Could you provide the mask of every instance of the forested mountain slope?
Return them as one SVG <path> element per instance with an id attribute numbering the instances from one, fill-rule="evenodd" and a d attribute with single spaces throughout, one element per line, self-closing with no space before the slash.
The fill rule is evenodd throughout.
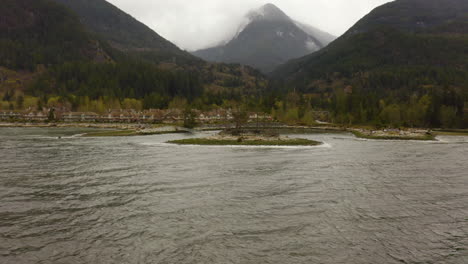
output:
<path id="1" fill-rule="evenodd" d="M 141 59 L 145 59 L 156 63 L 167 62 L 174 62 L 182 65 L 202 62 L 199 59 L 180 49 L 175 45 L 165 39 L 148 27 L 131 16 L 108 2 L 104 0 L 52 0 L 67 6 L 79 16 L 81 21 L 88 29 L 97 34 L 109 43 L 112 47 L 130 54 L 136 55 Z"/>
<path id="2" fill-rule="evenodd" d="M 302 92 L 319 94 L 322 98 L 323 107 L 332 109 L 339 120 L 346 122 L 358 122 L 365 123 L 370 121 L 421 126 L 467 126 L 466 111 L 468 104 L 468 0 L 398 0 L 377 8 L 362 19 L 345 34 L 324 49 L 308 56 L 292 61 L 282 66 L 272 74 L 277 80 L 277 89 L 295 89 Z"/>
<path id="3" fill-rule="evenodd" d="M 239 99 L 248 96 L 256 96 L 266 88 L 266 80 L 258 71 L 238 65 L 213 64 L 205 62 L 181 51 L 171 44 L 163 43 L 160 49 L 156 45 L 150 46 L 147 54 L 129 43 L 127 48 L 118 49 L 117 44 L 109 45 L 106 38 L 82 24 L 79 18 L 72 10 L 52 0 L 5 0 L 0 7 L 0 109 L 21 110 L 27 108 L 57 107 L 75 110 L 103 111 L 109 108 L 127 107 L 136 109 L 149 108 L 167 108 L 173 100 L 192 103 L 197 100 L 199 107 L 223 104 L 225 100 Z M 170 61 L 160 60 L 159 53 L 172 56 L 166 48 L 180 52 L 188 61 L 171 58 Z M 139 43 L 152 44 L 144 41 Z"/>
<path id="4" fill-rule="evenodd" d="M 107 54 L 109 50 L 103 47 L 102 43 L 88 33 L 77 17 L 71 12 L 64 7 L 53 2 L 41 0 L 3 0 L 1 4 L 0 13 L 0 64 L 5 67 L 13 69 L 22 69 L 35 70 L 36 65 L 40 64 L 47 65 L 58 64 L 67 61 L 105 61 L 110 59 Z"/>

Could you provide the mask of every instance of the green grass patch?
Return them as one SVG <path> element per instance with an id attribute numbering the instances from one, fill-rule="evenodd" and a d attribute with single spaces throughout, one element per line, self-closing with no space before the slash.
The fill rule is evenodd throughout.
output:
<path id="1" fill-rule="evenodd" d="M 427 134 L 420 136 L 401 136 L 397 135 L 379 136 L 368 135 L 358 131 L 349 131 L 352 133 L 357 137 L 360 138 L 368 139 L 383 140 L 421 140 L 425 141 L 434 140 L 435 136 L 431 134 Z"/>
<path id="2" fill-rule="evenodd" d="M 323 143 L 315 141 L 306 139 L 295 139 L 273 140 L 244 140 L 240 141 L 236 140 L 232 140 L 201 138 L 192 138 L 190 139 L 186 139 L 170 141 L 168 143 L 183 145 L 219 145 L 254 146 L 315 146 L 320 145 Z"/>

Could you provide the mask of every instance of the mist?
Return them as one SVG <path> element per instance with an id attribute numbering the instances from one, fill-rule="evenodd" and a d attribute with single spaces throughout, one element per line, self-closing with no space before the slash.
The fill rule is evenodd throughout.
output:
<path id="1" fill-rule="evenodd" d="M 107 0 L 147 25 L 165 38 L 182 48 L 190 51 L 213 46 L 233 36 L 244 15 L 250 10 L 257 8 L 269 2 L 276 5 L 292 18 L 301 22 L 311 25 L 336 36 L 341 35 L 355 23 L 374 8 L 390 1 L 386 0 L 265 0 L 238 0 L 234 1 L 218 0 L 169 0 Z"/>

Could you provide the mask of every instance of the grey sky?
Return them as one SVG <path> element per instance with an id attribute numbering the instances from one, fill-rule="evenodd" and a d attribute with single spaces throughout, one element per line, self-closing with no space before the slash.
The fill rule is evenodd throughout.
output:
<path id="1" fill-rule="evenodd" d="M 150 27 L 167 39 L 184 49 L 191 50 L 207 47 L 230 37 L 236 30 L 243 16 L 250 10 L 261 6 L 269 2 L 275 4 L 293 19 L 306 23 L 338 36 L 343 33 L 356 22 L 374 8 L 391 0 L 257 0 L 107 0 L 112 3 Z"/>

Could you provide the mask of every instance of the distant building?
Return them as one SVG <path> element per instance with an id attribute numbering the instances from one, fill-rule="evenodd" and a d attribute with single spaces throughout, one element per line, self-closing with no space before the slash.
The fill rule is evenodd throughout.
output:
<path id="1" fill-rule="evenodd" d="M 55 121 L 72 122 L 93 122 L 116 123 L 165 123 L 170 124 L 183 122 L 186 114 L 180 109 L 169 109 L 165 110 L 157 109 L 152 109 L 140 111 L 132 109 L 109 109 L 107 113 L 100 115 L 93 112 L 73 112 L 66 109 L 57 108 L 49 109 L 45 108 L 41 111 L 37 111 L 30 108 L 24 112 L 6 111 L 0 111 L 0 120 L 8 120 L 13 119 L 29 121 L 47 121 L 52 110 Z M 195 109 L 191 112 L 195 114 L 197 122 L 202 123 L 215 123 L 233 121 L 232 110 L 219 109 L 203 112 Z M 263 113 L 249 113 L 249 121 L 253 122 L 258 121 L 270 121 L 274 119 L 270 115 Z"/>
<path id="2" fill-rule="evenodd" d="M 91 112 L 67 112 L 62 114 L 62 118 L 61 119 L 66 122 L 95 122 L 99 120 L 99 115 L 95 113 Z"/>
<path id="3" fill-rule="evenodd" d="M 31 111 L 25 115 L 25 119 L 29 121 L 44 121 L 48 119 L 48 117 L 44 112 L 40 111 Z"/>

